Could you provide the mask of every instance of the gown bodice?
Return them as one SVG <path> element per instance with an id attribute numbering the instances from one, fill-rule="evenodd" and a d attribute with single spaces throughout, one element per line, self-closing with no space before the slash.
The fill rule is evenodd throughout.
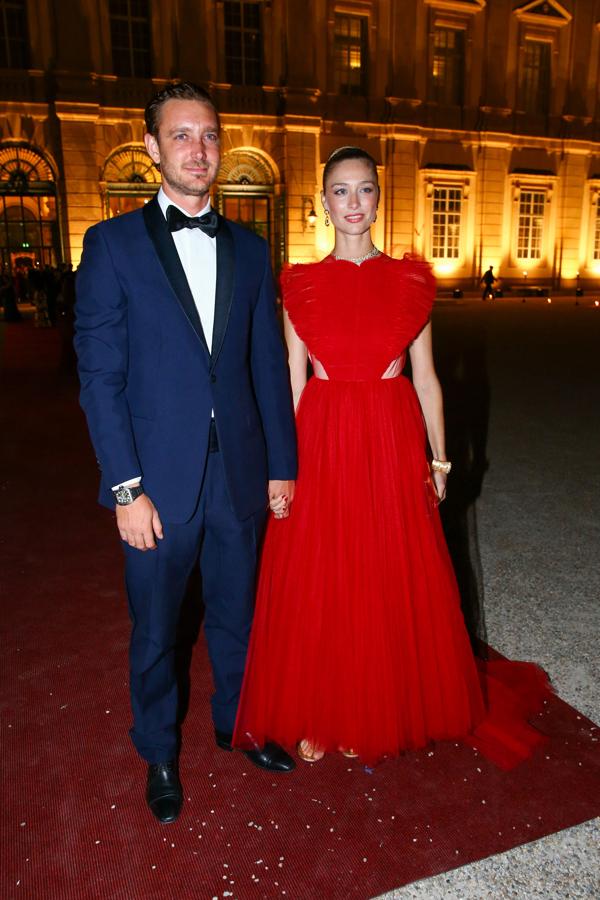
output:
<path id="1" fill-rule="evenodd" d="M 429 265 L 421 259 L 407 256 L 398 261 L 382 253 L 358 266 L 346 260 L 337 260 L 330 255 L 318 263 L 293 265 L 284 270 L 281 277 L 284 306 L 299 337 L 306 345 L 315 365 L 316 373 L 335 381 L 373 381 L 399 373 L 405 351 L 427 322 L 432 308 L 435 291 L 435 281 Z"/>

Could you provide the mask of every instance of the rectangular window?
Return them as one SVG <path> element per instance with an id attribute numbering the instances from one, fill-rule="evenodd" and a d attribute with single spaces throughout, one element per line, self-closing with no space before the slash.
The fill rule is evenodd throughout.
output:
<path id="1" fill-rule="evenodd" d="M 26 4 L 25 0 L 0 0 L 0 68 L 29 68 L 29 42 L 27 22 Z"/>
<path id="2" fill-rule="evenodd" d="M 432 220 L 432 257 L 438 259 L 458 259 L 460 250 L 460 235 L 462 200 L 462 188 L 438 186 L 434 188 L 433 195 Z"/>
<path id="3" fill-rule="evenodd" d="M 114 73 L 119 76 L 146 78 L 151 76 L 151 42 L 150 9 L 148 0 L 109 0 L 109 7 L 113 65 Z"/>
<path id="4" fill-rule="evenodd" d="M 433 35 L 433 47 L 430 77 L 430 99 L 434 100 L 441 105 L 450 105 L 461 106 L 463 102 L 465 71 L 465 34 L 463 30 L 445 27 L 435 27 Z"/>
<path id="5" fill-rule="evenodd" d="M 525 39 L 523 53 L 523 68 L 521 86 L 520 108 L 527 113 L 535 115 L 547 115 L 549 110 L 549 99 L 551 83 L 551 45 L 543 41 Z"/>
<path id="6" fill-rule="evenodd" d="M 366 95 L 367 59 L 367 18 L 363 16 L 336 14 L 334 32 L 334 77 L 336 90 L 343 94 L 356 95 Z"/>
<path id="7" fill-rule="evenodd" d="M 600 260 L 600 203 L 596 203 L 596 209 L 595 222 L 594 235 L 593 258 L 595 260 Z"/>
<path id="8" fill-rule="evenodd" d="M 271 235 L 271 222 L 270 197 L 244 194 L 240 195 L 232 194 L 225 194 L 223 200 L 223 213 L 225 217 L 241 224 L 258 234 L 269 242 Z"/>
<path id="9" fill-rule="evenodd" d="M 521 190 L 519 200 L 518 236 L 517 245 L 517 258 L 522 259 L 540 259 L 542 252 L 543 227 L 546 196 L 544 191 Z"/>
<path id="10" fill-rule="evenodd" d="M 232 84 L 258 85 L 262 84 L 262 35 L 261 4 L 255 0 L 226 0 L 224 4 L 226 72 L 227 81 Z"/>

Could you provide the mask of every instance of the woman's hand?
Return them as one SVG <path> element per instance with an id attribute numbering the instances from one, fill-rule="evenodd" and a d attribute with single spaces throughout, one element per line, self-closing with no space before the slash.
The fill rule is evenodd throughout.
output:
<path id="1" fill-rule="evenodd" d="M 289 516 L 290 506 L 294 495 L 295 481 L 270 481 L 268 489 L 269 503 L 269 508 L 277 519 L 286 518 Z"/>
<path id="2" fill-rule="evenodd" d="M 440 503 L 446 498 L 446 489 L 447 475 L 438 471 L 433 471 L 431 474 L 432 481 L 438 498 L 438 503 Z"/>

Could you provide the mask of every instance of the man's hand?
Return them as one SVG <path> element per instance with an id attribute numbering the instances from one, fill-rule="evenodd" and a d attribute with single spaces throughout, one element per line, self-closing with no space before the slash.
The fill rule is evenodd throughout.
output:
<path id="1" fill-rule="evenodd" d="M 274 514 L 276 518 L 287 518 L 289 515 L 290 507 L 294 497 L 295 485 L 295 481 L 291 480 L 270 480 L 268 484 L 269 507 Z"/>
<path id="2" fill-rule="evenodd" d="M 162 525 L 157 511 L 149 497 L 143 493 L 130 504 L 122 506 L 117 505 L 116 510 L 117 525 L 121 538 L 132 547 L 142 551 L 150 549 L 157 549 L 156 538 L 163 539 Z"/>

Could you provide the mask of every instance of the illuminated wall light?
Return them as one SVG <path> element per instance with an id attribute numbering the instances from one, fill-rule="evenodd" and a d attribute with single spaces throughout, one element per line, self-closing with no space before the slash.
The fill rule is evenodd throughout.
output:
<path id="1" fill-rule="evenodd" d="M 595 307 L 600 307 L 600 302 L 599 300 L 595 300 L 594 303 Z"/>
<path id="2" fill-rule="evenodd" d="M 303 207 L 303 230 L 307 229 L 314 230 L 318 220 L 318 216 L 315 210 L 313 198 L 309 197 L 304 197 L 302 201 Z"/>
<path id="3" fill-rule="evenodd" d="M 552 300 L 549 296 L 547 299 L 547 303 L 550 304 L 552 303 Z"/>

